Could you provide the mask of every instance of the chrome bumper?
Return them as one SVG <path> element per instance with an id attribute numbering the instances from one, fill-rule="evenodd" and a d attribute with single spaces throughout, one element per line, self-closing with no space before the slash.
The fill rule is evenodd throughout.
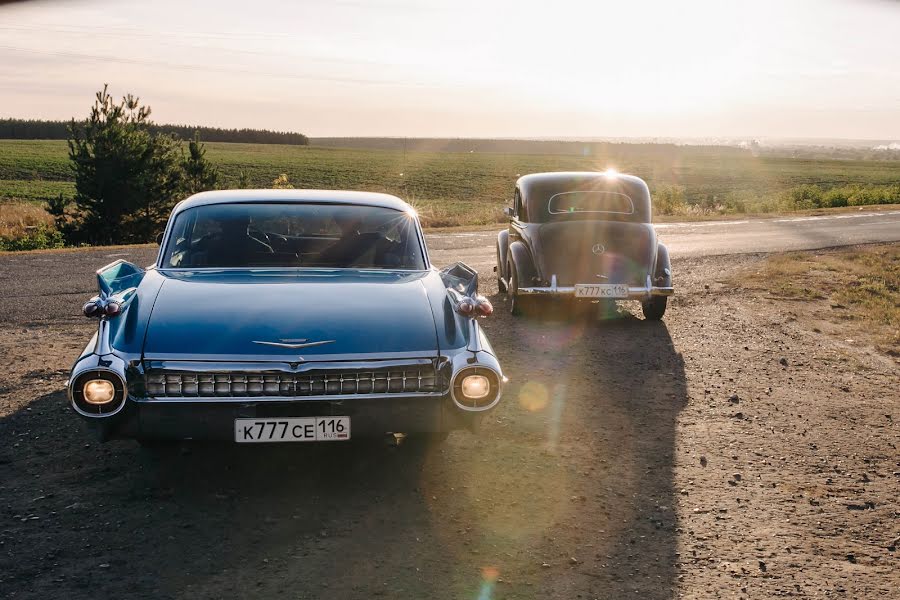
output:
<path id="1" fill-rule="evenodd" d="M 606 299 L 617 300 L 622 299 L 645 300 L 653 296 L 670 296 L 674 294 L 674 287 L 641 286 L 643 287 L 629 287 L 627 298 L 586 298 L 595 300 Z M 518 288 L 517 293 L 524 295 L 541 295 L 575 297 L 575 286 L 556 286 L 552 285 L 548 287 L 534 287 Z"/>

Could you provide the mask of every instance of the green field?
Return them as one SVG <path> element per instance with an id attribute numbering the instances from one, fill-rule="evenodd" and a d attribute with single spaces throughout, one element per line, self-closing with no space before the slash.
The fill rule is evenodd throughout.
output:
<path id="1" fill-rule="evenodd" d="M 223 187 L 235 187 L 243 172 L 254 187 L 268 187 L 279 174 L 286 173 L 294 187 L 354 189 L 381 191 L 397 194 L 417 206 L 428 226 L 484 224 L 499 221 L 518 175 L 539 171 L 616 169 L 644 177 L 657 195 L 662 212 L 678 214 L 686 212 L 701 213 L 763 212 L 807 208 L 801 186 L 814 185 L 823 193 L 836 187 L 834 205 L 900 202 L 900 161 L 820 160 L 752 156 L 751 152 L 735 148 L 637 144 L 593 144 L 584 148 L 587 155 L 513 154 L 474 152 L 412 152 L 307 146 L 209 143 L 207 157 L 219 166 Z M 65 141 L 0 141 L 0 202 L 19 200 L 37 202 L 73 192 Z"/>

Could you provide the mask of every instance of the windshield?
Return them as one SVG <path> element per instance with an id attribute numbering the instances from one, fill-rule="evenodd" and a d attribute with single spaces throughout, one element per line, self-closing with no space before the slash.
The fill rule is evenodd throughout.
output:
<path id="1" fill-rule="evenodd" d="M 306 267 L 422 270 L 426 267 L 413 216 L 405 212 L 381 207 L 331 204 L 269 203 L 207 205 L 189 209 L 177 215 L 162 261 L 162 268 Z"/>

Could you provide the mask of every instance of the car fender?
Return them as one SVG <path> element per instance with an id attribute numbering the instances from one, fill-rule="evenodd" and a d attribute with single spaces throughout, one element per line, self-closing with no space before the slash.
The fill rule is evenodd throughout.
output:
<path id="1" fill-rule="evenodd" d="M 508 255 L 508 240 L 509 234 L 508 230 L 504 229 L 499 232 L 497 238 L 497 246 L 498 258 L 497 273 L 499 278 L 505 278 L 509 275 L 505 271 L 505 267 Z"/>
<path id="2" fill-rule="evenodd" d="M 654 275 L 654 285 L 661 287 L 672 287 L 672 279 L 671 266 L 668 249 L 664 244 L 659 243 L 657 248 L 656 263 Z"/>
<path id="3" fill-rule="evenodd" d="M 520 286 L 528 286 L 533 285 L 533 279 L 537 274 L 533 259 L 528 249 L 524 243 L 520 241 L 516 241 L 509 245 L 509 260 L 516 271 L 518 281 Z"/>

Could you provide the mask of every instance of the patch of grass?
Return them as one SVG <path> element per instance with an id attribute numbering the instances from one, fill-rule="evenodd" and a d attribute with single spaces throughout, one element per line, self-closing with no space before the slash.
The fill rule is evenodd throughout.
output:
<path id="1" fill-rule="evenodd" d="M 63 246 L 62 236 L 55 230 L 52 217 L 40 206 L 36 204 L 23 202 L 2 202 L 0 206 L 0 251 L 25 250 L 56 248 Z"/>
<path id="2" fill-rule="evenodd" d="M 44 202 L 56 198 L 61 194 L 65 197 L 72 197 L 74 193 L 74 181 L 66 181 L 26 180 L 20 179 L 18 180 L 0 180 L 0 201 L 19 201 Z"/>
<path id="3" fill-rule="evenodd" d="M 815 302 L 825 310 L 827 319 L 835 323 L 852 322 L 858 334 L 868 332 L 880 348 L 894 355 L 900 355 L 900 244 L 888 244 L 824 251 L 788 253 L 769 257 L 760 269 L 741 280 L 742 286 L 766 292 L 777 298 Z"/>

